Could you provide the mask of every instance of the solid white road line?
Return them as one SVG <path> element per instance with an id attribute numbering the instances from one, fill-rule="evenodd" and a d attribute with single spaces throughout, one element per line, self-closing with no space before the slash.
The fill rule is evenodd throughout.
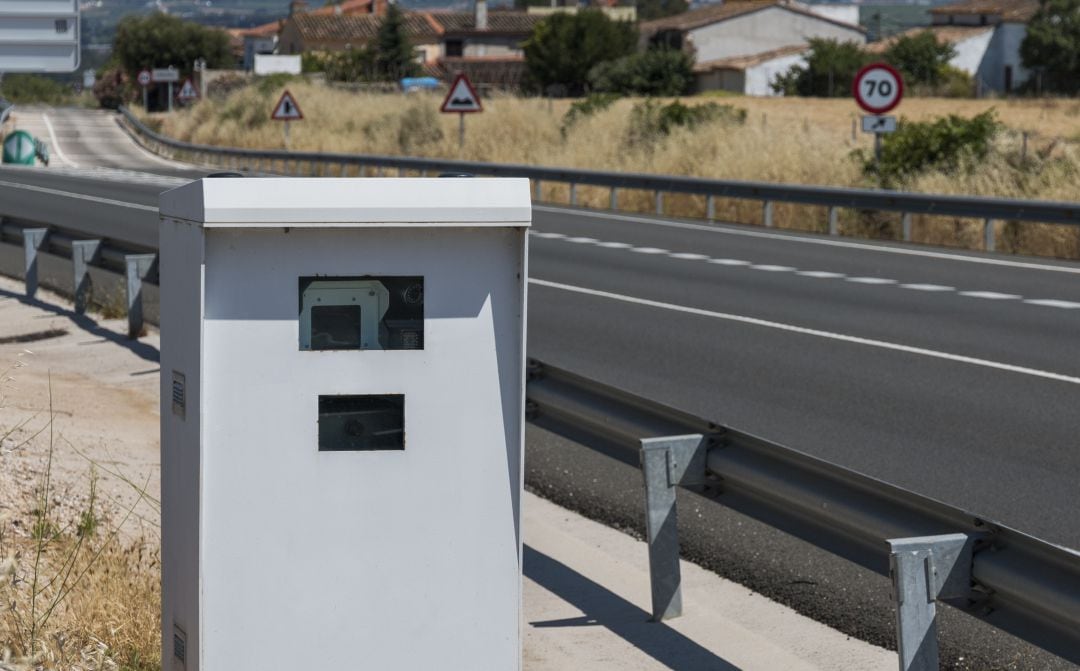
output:
<path id="1" fill-rule="evenodd" d="M 872 244 L 839 240 L 738 229 L 728 226 L 702 224 L 654 219 L 642 216 L 632 216 L 601 211 L 595 212 L 540 205 L 534 205 L 533 210 L 559 214 L 567 214 L 585 217 L 632 222 L 657 226 L 705 231 L 710 233 L 770 239 L 802 244 L 812 244 L 856 249 L 868 251 L 925 257 L 945 260 L 1057 272 L 1080 274 L 1080 266 L 1060 266 L 1018 261 L 989 257 L 971 256 L 920 249 L 886 246 L 877 246 Z"/>
<path id="2" fill-rule="evenodd" d="M 603 291 L 548 281 L 530 277 L 529 283 L 539 286 L 638 305 L 757 326 L 828 339 L 912 354 L 1068 383 L 1080 385 L 1080 378 L 1047 371 L 945 352 L 815 329 L 750 317 L 672 304 Z"/>
<path id="3" fill-rule="evenodd" d="M 122 201 L 43 187 L 0 180 L 0 187 L 5 187 L 30 191 L 46 194 L 116 206 L 154 212 L 158 212 L 158 206 L 146 205 Z"/>
<path id="4" fill-rule="evenodd" d="M 78 164 L 67 158 L 58 140 L 53 126 L 46 113 L 42 113 L 41 116 L 49 134 L 53 149 L 58 157 L 66 164 L 71 167 L 78 168 Z"/>

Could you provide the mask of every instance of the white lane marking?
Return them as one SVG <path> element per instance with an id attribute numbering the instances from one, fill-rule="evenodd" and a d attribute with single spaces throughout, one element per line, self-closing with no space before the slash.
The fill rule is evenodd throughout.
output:
<path id="1" fill-rule="evenodd" d="M 1075 302 L 1052 299 L 1030 299 L 1022 301 L 1025 303 L 1040 306 L 1053 307 L 1067 309 L 1080 309 L 1080 302 Z"/>
<path id="2" fill-rule="evenodd" d="M 935 292 L 940 292 L 955 291 L 954 287 L 942 285 L 918 283 L 912 283 L 910 284 L 902 284 L 898 286 L 901 288 L 920 291 Z"/>
<path id="3" fill-rule="evenodd" d="M 778 330 L 929 357 L 1080 385 L 1080 378 L 1047 371 L 906 345 L 815 329 L 750 317 L 672 304 L 538 279 L 530 278 L 528 283 L 555 289 L 649 307 L 764 327 Z"/>
<path id="4" fill-rule="evenodd" d="M 796 274 L 803 276 L 822 279 L 832 279 L 845 277 L 844 273 L 839 273 L 827 271 L 800 271 Z"/>
<path id="5" fill-rule="evenodd" d="M 797 270 L 793 267 L 778 265 L 760 264 L 758 265 L 750 265 L 748 268 L 766 272 L 789 272 Z"/>
<path id="6" fill-rule="evenodd" d="M 65 163 L 71 167 L 80 167 L 76 163 L 67 158 L 62 149 L 60 144 L 57 139 L 53 126 L 45 112 L 40 115 L 47 129 L 52 143 L 52 147 L 58 157 Z"/>
<path id="7" fill-rule="evenodd" d="M 875 246 L 871 244 L 828 239 L 823 239 L 736 229 L 723 226 L 659 220 L 646 217 L 630 216 L 605 212 L 594 212 L 539 205 L 534 205 L 532 209 L 557 214 L 567 214 L 595 218 L 626 221 L 666 227 L 705 231 L 710 233 L 779 240 L 795 243 L 810 244 L 839 247 L 886 253 L 916 256 L 946 260 L 1076 274 L 1080 274 L 1080 266 L 1058 266 L 985 257 L 968 256 L 918 249 L 884 246 Z"/>
<path id="8" fill-rule="evenodd" d="M 669 250 L 660 248 L 650 247 L 633 247 L 630 251 L 637 253 L 648 254 L 668 254 Z"/>
<path id="9" fill-rule="evenodd" d="M 158 206 L 145 205 L 65 191 L 38 186 L 5 181 L 0 180 L 0 187 L 5 187 L 76 199 L 121 207 L 154 212 L 158 212 Z"/>
<path id="10" fill-rule="evenodd" d="M 709 263 L 727 266 L 748 266 L 752 264 L 750 262 L 736 259 L 722 258 L 716 258 L 709 260 Z"/>
<path id="11" fill-rule="evenodd" d="M 693 253 L 673 253 L 669 255 L 672 258 L 683 260 L 706 260 L 710 258 L 709 256 L 701 254 Z"/>
<path id="12" fill-rule="evenodd" d="M 1022 298 L 1021 296 L 1013 294 L 1008 294 L 990 291 L 963 291 L 958 294 L 966 297 L 979 298 L 993 300 L 1013 300 Z"/>
<path id="13" fill-rule="evenodd" d="M 530 231 L 530 234 L 539 237 L 549 239 L 559 239 L 567 237 L 560 233 L 548 232 Z"/>
<path id="14" fill-rule="evenodd" d="M 897 284 L 897 281 L 892 279 L 872 277 L 850 277 L 845 280 L 848 282 L 872 285 L 884 285 Z"/>
<path id="15" fill-rule="evenodd" d="M 634 246 L 628 243 L 616 242 L 599 242 L 598 246 L 607 248 L 616 249 L 628 249 Z"/>
<path id="16" fill-rule="evenodd" d="M 589 244 L 596 243 L 599 241 L 597 239 L 589 237 L 568 237 L 563 241 L 568 242 L 582 244 Z"/>

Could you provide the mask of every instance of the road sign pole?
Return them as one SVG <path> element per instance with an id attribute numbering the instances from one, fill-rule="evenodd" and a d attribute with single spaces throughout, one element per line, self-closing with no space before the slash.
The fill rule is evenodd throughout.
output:
<path id="1" fill-rule="evenodd" d="M 144 111 L 148 111 L 148 87 L 144 85 L 142 88 L 142 96 Z"/>
<path id="2" fill-rule="evenodd" d="M 290 141 L 289 134 L 289 121 L 285 119 L 284 124 L 284 149 L 289 150 Z"/>
<path id="3" fill-rule="evenodd" d="M 874 133 L 874 151 L 876 166 L 880 169 L 881 158 L 882 150 L 882 133 Z"/>
<path id="4" fill-rule="evenodd" d="M 173 84 L 170 80 L 168 83 L 168 106 L 167 108 L 170 113 L 173 111 Z"/>
<path id="5" fill-rule="evenodd" d="M 465 113 L 459 113 L 459 150 L 463 150 L 464 146 L 465 134 Z"/>

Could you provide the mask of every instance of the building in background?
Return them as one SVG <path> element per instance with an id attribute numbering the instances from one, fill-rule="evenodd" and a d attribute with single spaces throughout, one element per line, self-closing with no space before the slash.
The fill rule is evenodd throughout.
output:
<path id="1" fill-rule="evenodd" d="M 697 91 L 720 89 L 752 95 L 773 95 L 771 88 L 756 83 L 768 72 L 799 61 L 809 38 L 827 38 L 865 44 L 866 38 L 865 30 L 859 26 L 813 11 L 816 6 L 780 0 L 734 0 L 720 4 L 706 6 L 673 16 L 642 23 L 640 27 L 642 44 L 685 50 L 694 55 Z"/>
<path id="2" fill-rule="evenodd" d="M 940 39 L 953 43 L 958 53 L 950 63 L 975 77 L 977 96 L 990 91 L 1007 94 L 1028 81 L 1032 74 L 1023 67 L 1020 55 L 1020 46 L 1026 35 L 1027 25 L 1039 9 L 1039 0 L 969 0 L 964 2 L 934 8 L 930 10 L 932 22 L 931 30 L 940 35 Z"/>

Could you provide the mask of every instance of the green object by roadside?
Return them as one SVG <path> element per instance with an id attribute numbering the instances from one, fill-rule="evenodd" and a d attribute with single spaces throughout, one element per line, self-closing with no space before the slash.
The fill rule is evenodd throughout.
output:
<path id="1" fill-rule="evenodd" d="M 32 135 L 23 130 L 17 130 L 4 137 L 2 160 L 4 164 L 34 165 L 36 153 L 36 144 Z"/>

